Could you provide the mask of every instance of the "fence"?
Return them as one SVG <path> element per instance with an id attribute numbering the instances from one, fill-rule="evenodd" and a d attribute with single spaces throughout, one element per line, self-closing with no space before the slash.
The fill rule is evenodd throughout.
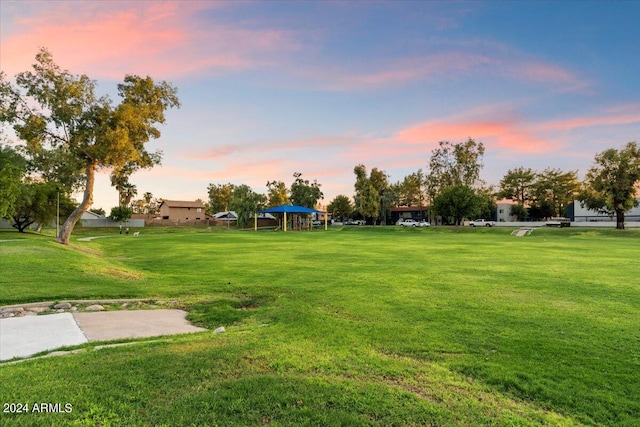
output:
<path id="1" fill-rule="evenodd" d="M 80 222 L 82 227 L 89 228 L 114 227 L 119 227 L 120 225 L 134 228 L 141 227 L 145 226 L 145 219 L 130 219 L 125 222 L 127 223 L 113 221 L 108 218 L 103 218 L 101 219 L 81 219 Z"/>

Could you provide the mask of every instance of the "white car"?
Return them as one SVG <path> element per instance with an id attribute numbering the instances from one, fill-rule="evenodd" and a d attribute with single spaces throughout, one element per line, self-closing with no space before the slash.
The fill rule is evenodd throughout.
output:
<path id="1" fill-rule="evenodd" d="M 493 221 L 488 221 L 484 219 L 475 219 L 477 220 L 470 221 L 469 225 L 472 227 L 479 227 L 483 226 L 487 227 L 491 227 L 495 226 L 495 222 Z"/>
<path id="2" fill-rule="evenodd" d="M 406 219 L 402 221 L 397 224 L 403 227 L 428 227 L 430 224 L 424 220 L 422 220 L 419 222 L 413 219 Z"/>

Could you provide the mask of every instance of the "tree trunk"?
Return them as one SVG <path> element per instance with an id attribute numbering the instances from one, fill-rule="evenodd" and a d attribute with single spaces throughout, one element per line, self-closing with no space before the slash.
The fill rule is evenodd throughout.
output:
<path id="1" fill-rule="evenodd" d="M 625 211 L 622 209 L 616 209 L 616 229 L 618 229 L 622 230 L 625 228 L 624 224 L 625 220 L 625 216 L 624 215 Z"/>
<path id="2" fill-rule="evenodd" d="M 24 218 L 13 217 L 14 223 L 12 227 L 16 228 L 20 233 L 24 233 L 24 230 L 35 222 L 35 221 Z"/>
<path id="3" fill-rule="evenodd" d="M 86 170 L 86 182 L 83 199 L 79 206 L 72 212 L 64 223 L 60 228 L 59 233 L 56 240 L 57 242 L 65 245 L 69 243 L 71 233 L 75 225 L 84 213 L 89 209 L 93 202 L 93 193 L 95 177 L 95 163 L 88 163 Z"/>

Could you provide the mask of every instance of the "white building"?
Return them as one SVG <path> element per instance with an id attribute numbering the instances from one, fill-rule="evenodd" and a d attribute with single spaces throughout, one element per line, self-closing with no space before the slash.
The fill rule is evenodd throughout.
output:
<path id="1" fill-rule="evenodd" d="M 496 203 L 496 222 L 510 222 L 517 221 L 517 217 L 512 215 L 511 214 L 511 207 L 515 205 L 514 201 L 506 200 L 501 200 Z"/>
<path id="2" fill-rule="evenodd" d="M 568 217 L 575 222 L 615 222 L 616 218 L 615 214 L 610 216 L 605 214 L 601 214 L 596 211 L 588 209 L 579 201 L 575 201 L 572 205 L 569 206 L 568 213 Z M 633 208 L 625 213 L 625 222 L 640 222 L 640 206 Z M 640 198 L 636 200 L 640 203 Z"/>

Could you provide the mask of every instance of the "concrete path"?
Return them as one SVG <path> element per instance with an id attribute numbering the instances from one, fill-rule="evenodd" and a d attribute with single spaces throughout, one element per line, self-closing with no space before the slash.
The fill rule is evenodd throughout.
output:
<path id="1" fill-rule="evenodd" d="M 0 319 L 0 360 L 7 360 L 17 357 L 26 357 L 44 351 L 66 346 L 85 344 L 88 340 L 78 326 L 71 313 L 60 313 L 43 316 L 30 316 Z"/>
<path id="2" fill-rule="evenodd" d="M 102 236 L 88 237 L 78 238 L 77 241 L 84 242 L 89 242 L 96 239 L 102 238 L 115 237 L 120 236 L 118 235 L 106 235 Z"/>
<path id="3" fill-rule="evenodd" d="M 0 361 L 8 360 L 17 357 L 28 357 L 40 352 L 67 346 L 83 344 L 88 342 L 135 338 L 140 338 L 196 332 L 205 331 L 206 329 L 193 326 L 185 318 L 187 313 L 181 310 L 167 309 L 157 310 L 129 310 L 100 312 L 62 313 L 48 315 L 19 317 L 0 319 Z"/>
<path id="4" fill-rule="evenodd" d="M 102 341 L 129 338 L 139 338 L 205 331 L 206 329 L 193 326 L 185 319 L 187 312 L 175 309 L 133 310 L 73 313 L 75 320 L 89 341 Z"/>

